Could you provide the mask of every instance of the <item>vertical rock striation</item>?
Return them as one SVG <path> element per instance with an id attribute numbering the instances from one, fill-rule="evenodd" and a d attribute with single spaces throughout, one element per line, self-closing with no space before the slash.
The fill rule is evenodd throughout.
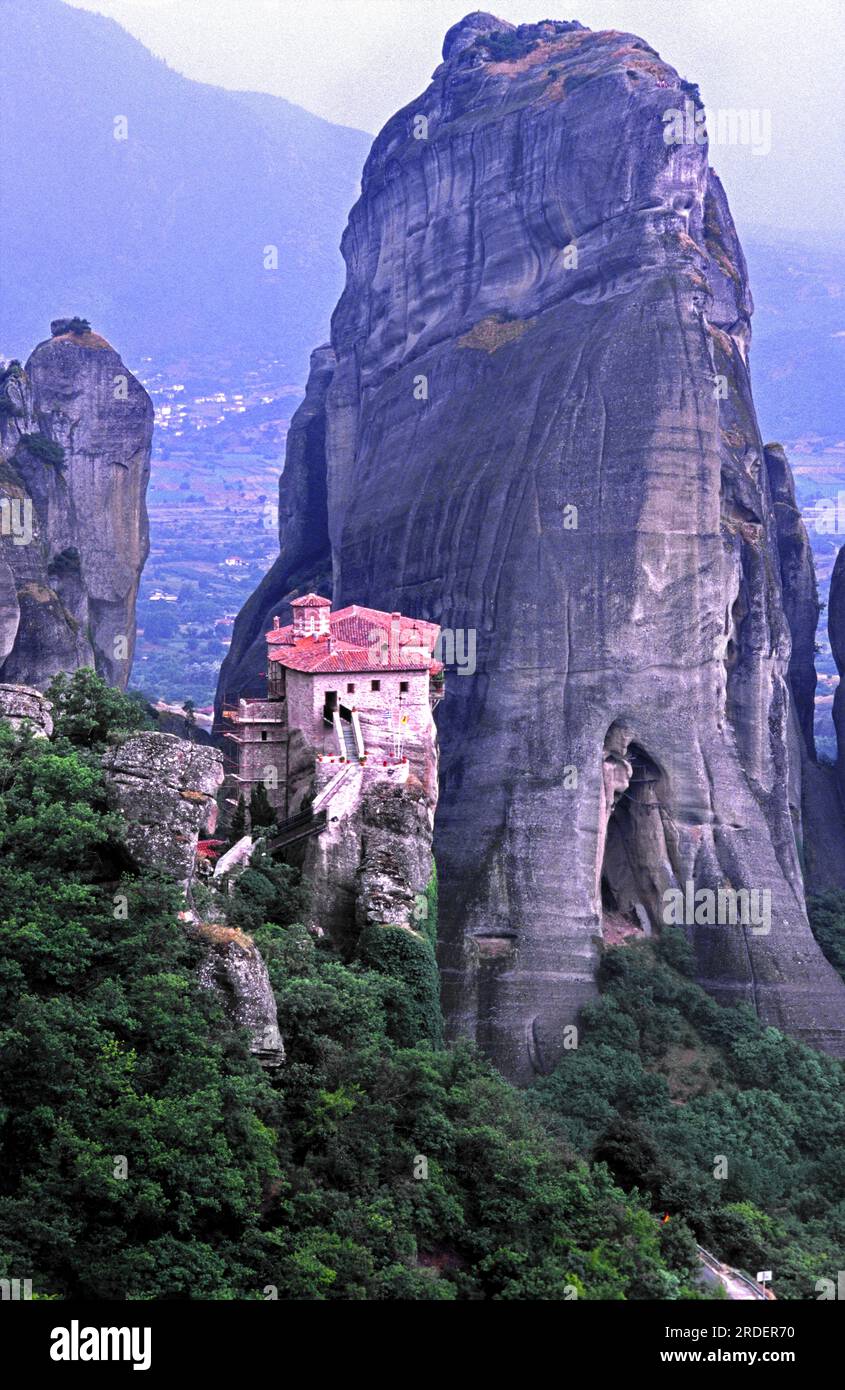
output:
<path id="1" fill-rule="evenodd" d="M 845 986 L 817 949 L 807 922 L 790 795 L 790 678 L 806 734 L 811 680 L 801 642 L 791 667 L 776 511 L 785 504 L 779 458 L 766 463 L 747 374 L 752 305 L 744 260 L 722 188 L 692 123 L 700 95 L 638 37 L 561 22 L 515 27 L 477 12 L 450 30 L 430 87 L 389 121 L 374 143 L 343 241 L 348 283 L 332 320 L 332 371 L 311 372 L 308 478 L 326 504 L 328 545 L 309 562 L 331 566 L 336 605 L 358 602 L 413 614 L 477 636 L 475 671 L 451 674 L 440 714 L 441 788 L 435 846 L 442 891 L 441 946 L 445 1004 L 453 1032 L 473 1034 L 509 1076 L 523 1080 L 555 1063 L 566 1026 L 593 992 L 605 913 L 659 931 L 668 889 L 755 889 L 771 895 L 768 929 L 688 922 L 701 982 L 721 1001 L 748 1001 L 766 1021 L 837 1053 L 845 1046 Z M 263 622 L 297 571 L 301 538 L 260 590 Z M 237 625 L 232 668 L 250 642 L 254 608 Z M 295 502 L 286 466 L 281 492 Z M 811 590 L 795 600 L 809 614 Z"/>
<path id="2" fill-rule="evenodd" d="M 832 652 L 840 678 L 834 697 L 833 710 L 833 719 L 837 741 L 837 780 L 841 796 L 845 799 L 845 688 L 842 683 L 845 678 L 845 545 L 838 550 L 831 578 L 828 605 L 828 634 Z"/>
<path id="3" fill-rule="evenodd" d="M 126 687 L 135 646 L 135 603 L 140 576 L 149 548 L 145 495 L 148 479 L 154 408 L 146 392 L 106 341 L 90 331 L 70 332 L 66 321 L 55 321 L 52 338 L 38 345 L 23 368 L 12 363 L 0 380 L 0 496 L 4 519 L 0 534 L 0 675 L 5 681 L 44 687 L 56 672 L 91 665 L 109 684 Z"/>
<path id="4" fill-rule="evenodd" d="M 791 648 L 788 675 L 796 717 L 808 754 L 815 758 L 814 723 L 814 705 L 817 680 L 815 665 L 815 640 L 820 608 L 812 551 L 804 522 L 797 504 L 794 482 L 788 460 L 781 444 L 765 446 L 764 455 L 775 514 L 777 547 L 780 566 L 784 611 L 790 632 Z"/>

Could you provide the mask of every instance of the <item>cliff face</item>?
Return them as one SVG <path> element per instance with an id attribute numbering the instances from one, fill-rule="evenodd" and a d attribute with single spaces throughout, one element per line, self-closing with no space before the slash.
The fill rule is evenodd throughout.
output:
<path id="1" fill-rule="evenodd" d="M 777 543 L 782 583 L 784 613 L 790 630 L 791 648 L 788 675 L 796 717 L 808 754 L 815 756 L 814 727 L 814 704 L 817 681 L 815 665 L 815 639 L 820 610 L 815 572 L 809 538 L 797 504 L 794 483 L 789 463 L 781 444 L 766 445 L 764 455 L 775 514 Z"/>
<path id="2" fill-rule="evenodd" d="M 637 930 L 660 930 L 669 889 L 753 889 L 770 895 L 770 922 L 759 929 L 688 921 L 701 982 L 723 1001 L 748 1000 L 766 1020 L 836 1052 L 845 1045 L 845 987 L 818 950 L 807 925 L 790 794 L 790 675 L 807 732 L 809 671 L 790 663 L 774 497 L 752 402 L 747 363 L 752 305 L 743 258 L 723 191 L 691 123 L 699 95 L 637 37 L 552 23 L 518 29 L 477 12 L 450 31 L 429 89 L 389 121 L 374 143 L 343 242 L 348 282 L 332 322 L 330 381 L 325 350 L 312 376 L 308 476 L 325 497 L 334 600 L 414 613 L 476 638 L 475 668 L 447 674 L 448 696 L 440 709 L 441 787 L 435 846 L 442 891 L 441 944 L 445 1004 L 452 1031 L 474 1034 L 507 1074 L 522 1080 L 555 1062 L 566 1026 L 593 992 L 604 919 L 624 914 Z M 297 539 L 260 591 L 267 614 L 297 578 L 306 547 Z M 255 601 L 234 632 L 232 670 L 249 646 Z M 304 463 L 289 452 L 281 495 L 293 500 Z"/>
<path id="3" fill-rule="evenodd" d="M 0 532 L 0 676 L 6 681 L 43 687 L 59 671 L 90 665 L 110 684 L 125 688 L 131 667 L 135 641 L 135 603 L 139 579 L 149 549 L 146 497 L 154 409 L 146 392 L 106 341 L 92 332 L 62 332 L 58 321 L 54 337 L 36 347 L 24 368 L 8 367 L 0 384 L 0 497 L 3 511 Z"/>
<path id="4" fill-rule="evenodd" d="M 351 947 L 366 926 L 400 926 L 414 931 L 425 916 L 425 894 L 433 872 L 432 835 L 437 798 L 435 772 L 433 793 L 430 778 L 421 779 L 407 767 L 388 773 L 377 767 L 351 767 L 344 776 L 319 774 L 313 805 L 326 811 L 327 824 L 322 834 L 307 839 L 297 860 L 310 889 L 312 926 L 344 946 Z"/>
<path id="5" fill-rule="evenodd" d="M 837 779 L 841 795 L 845 800 L 845 688 L 842 683 L 845 676 L 845 545 L 838 551 L 831 578 L 828 607 L 828 632 L 831 648 L 840 678 L 834 697 L 833 718 L 837 741 Z"/>
<path id="6" fill-rule="evenodd" d="M 795 832 L 801 851 L 805 892 L 809 894 L 845 889 L 845 819 L 835 770 L 816 761 L 814 733 L 814 703 L 817 680 L 815 666 L 815 639 L 820 609 L 811 545 L 796 500 L 794 480 L 782 445 L 767 445 L 764 454 L 774 508 L 784 610 L 792 645 L 787 677 L 792 697 L 787 739 L 788 774 L 787 789 Z"/>

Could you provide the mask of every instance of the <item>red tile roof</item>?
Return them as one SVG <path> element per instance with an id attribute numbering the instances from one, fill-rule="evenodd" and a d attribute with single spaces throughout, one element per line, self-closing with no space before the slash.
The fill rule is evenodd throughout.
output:
<path id="1" fill-rule="evenodd" d="M 215 839 L 198 841 L 196 848 L 196 854 L 198 858 L 209 859 L 214 859 L 220 856 L 221 848 L 227 843 L 223 840 Z"/>
<path id="2" fill-rule="evenodd" d="M 331 607 L 331 600 L 326 597 L 311 592 L 306 595 L 297 599 L 291 600 L 291 607 L 309 606 L 310 607 Z"/>
<path id="3" fill-rule="evenodd" d="M 442 663 L 433 661 L 431 655 L 440 632 L 437 624 L 356 605 L 351 605 L 330 615 L 330 636 L 321 634 L 294 638 L 293 625 L 273 629 L 266 634 L 269 660 L 290 669 L 306 672 L 363 672 L 428 670 L 433 674 L 442 669 Z M 391 627 L 398 622 L 398 640 L 391 644 Z M 293 600 L 297 605 L 304 600 Z"/>

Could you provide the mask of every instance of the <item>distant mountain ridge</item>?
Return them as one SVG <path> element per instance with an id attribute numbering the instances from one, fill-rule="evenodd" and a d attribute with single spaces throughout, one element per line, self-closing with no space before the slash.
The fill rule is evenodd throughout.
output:
<path id="1" fill-rule="evenodd" d="M 110 19 L 51 0 L 2 0 L 0 7 L 0 219 L 3 253 L 0 269 L 0 351 L 18 357 L 56 313 L 84 314 L 120 343 L 128 359 L 149 354 L 164 360 L 230 343 L 238 353 L 273 351 L 295 381 L 306 379 L 309 348 L 327 334 L 329 313 L 344 282 L 339 239 L 371 138 L 362 132 L 333 125 L 273 95 L 227 91 L 183 78 Z M 278 248 L 278 269 L 266 269 L 267 247 Z"/>

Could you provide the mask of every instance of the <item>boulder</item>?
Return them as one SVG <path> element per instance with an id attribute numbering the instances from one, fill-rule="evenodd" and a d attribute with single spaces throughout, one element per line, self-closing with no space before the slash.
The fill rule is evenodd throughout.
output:
<path id="1" fill-rule="evenodd" d="M 188 929 L 190 933 L 204 945 L 205 954 L 199 968 L 199 979 L 202 986 L 216 993 L 232 1023 L 237 1027 L 247 1029 L 251 1035 L 250 1049 L 264 1067 L 273 1068 L 282 1065 L 285 1055 L 283 1041 L 278 1025 L 276 1003 L 265 962 L 250 937 L 236 929 L 215 925 L 198 924 Z"/>
<path id="2" fill-rule="evenodd" d="M 40 691 L 31 687 L 22 685 L 0 684 L 0 718 L 17 730 L 26 724 L 36 737 L 50 737 L 53 731 L 52 704 Z"/>
<path id="3" fill-rule="evenodd" d="M 108 796 L 111 807 L 124 817 L 126 843 L 136 863 L 141 867 L 160 868 L 186 885 L 192 879 L 198 838 L 213 834 L 217 817 L 216 793 L 223 780 L 223 756 L 218 750 L 191 743 L 169 734 L 146 732 L 134 735 L 102 757 Z"/>

